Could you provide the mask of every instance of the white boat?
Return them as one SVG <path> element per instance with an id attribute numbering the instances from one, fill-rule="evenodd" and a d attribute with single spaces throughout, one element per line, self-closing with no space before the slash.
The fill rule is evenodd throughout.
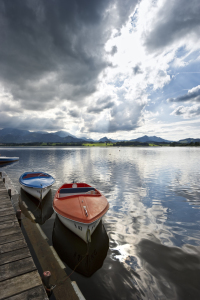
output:
<path id="1" fill-rule="evenodd" d="M 40 201 L 46 196 L 49 191 L 50 191 L 51 187 L 55 181 L 55 179 L 50 175 L 46 173 L 42 172 L 26 172 L 20 176 L 19 181 L 22 188 L 25 191 L 36 198 Z"/>
<path id="2" fill-rule="evenodd" d="M 62 185 L 57 191 L 53 203 L 53 208 L 61 222 L 68 228 L 82 239 L 87 243 L 91 241 L 91 237 L 102 218 L 109 208 L 108 200 L 96 189 L 87 184 L 83 183 L 71 183 Z"/>

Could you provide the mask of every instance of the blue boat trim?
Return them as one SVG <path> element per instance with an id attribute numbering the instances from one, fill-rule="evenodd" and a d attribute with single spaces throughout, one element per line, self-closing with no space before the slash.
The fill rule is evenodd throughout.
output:
<path id="1" fill-rule="evenodd" d="M 60 189 L 59 193 L 61 194 L 63 193 L 67 194 L 65 193 L 83 193 L 93 190 L 95 190 L 95 188 L 91 187 L 82 187 L 80 188 L 66 188 Z"/>
<path id="2" fill-rule="evenodd" d="M 46 188 L 52 185 L 55 181 L 55 179 L 50 175 L 46 173 L 42 172 L 26 172 L 20 176 L 19 181 L 21 185 L 31 188 Z M 30 175 L 30 177 L 23 179 L 28 175 Z M 37 176 L 33 176 L 36 174 Z M 38 175 L 39 173 L 40 175 L 39 177 Z"/>

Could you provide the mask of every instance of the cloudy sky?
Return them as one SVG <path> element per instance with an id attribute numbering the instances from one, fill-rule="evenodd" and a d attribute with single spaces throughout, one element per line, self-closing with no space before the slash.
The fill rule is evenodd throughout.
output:
<path id="1" fill-rule="evenodd" d="M 107 137 L 131 139 L 144 135 L 153 135 L 172 140 L 190 137 L 200 138 L 200 6 L 199 0 L 76 0 L 0 0 L 0 128 L 11 127 L 33 131 L 42 130 L 51 132 L 61 130 L 67 131 L 74 135 L 95 138 Z"/>

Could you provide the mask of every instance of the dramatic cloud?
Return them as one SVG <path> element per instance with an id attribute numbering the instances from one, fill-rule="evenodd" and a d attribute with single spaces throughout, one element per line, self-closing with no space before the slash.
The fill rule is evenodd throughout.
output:
<path id="1" fill-rule="evenodd" d="M 154 20 L 150 19 L 148 23 L 148 28 L 146 29 L 145 36 L 144 40 L 147 48 L 152 51 L 161 48 L 163 48 L 169 45 L 176 43 L 190 34 L 190 37 L 195 38 L 195 39 L 199 37 L 200 23 L 200 17 L 199 19 L 200 11 L 200 5 L 198 0 L 193 0 L 190 2 L 186 0 L 174 0 L 170 1 L 164 0 L 166 1 L 159 1 L 152 6 L 152 8 L 154 11 Z"/>
<path id="2" fill-rule="evenodd" d="M 164 121 L 167 125 L 179 118 L 194 118 L 199 116 L 199 110 L 198 105 L 193 105 L 200 102 L 200 88 L 197 75 L 192 72 L 199 72 L 200 54 L 200 46 L 198 40 L 200 25 L 200 6 L 199 1 L 173 0 L 169 2 L 165 0 L 103 0 L 99 1 L 89 0 L 25 0 L 0 0 L 0 128 L 6 127 L 25 128 L 32 130 L 47 130 L 51 131 L 64 130 L 78 136 L 83 132 L 85 136 L 96 138 L 108 133 L 108 137 L 120 137 L 131 138 L 141 132 L 152 135 L 156 135 Z M 191 107 L 176 107 L 179 102 L 192 103 Z M 173 128 L 166 133 L 165 139 L 173 139 Z M 180 88 L 189 92 L 180 94 Z M 196 125 L 196 133 L 200 129 Z"/>
<path id="3" fill-rule="evenodd" d="M 199 86 L 193 88 L 188 91 L 188 93 L 182 96 L 180 96 L 176 98 L 170 98 L 166 101 L 171 102 L 185 102 L 189 101 L 200 102 L 200 85 L 197 85 Z"/>
<path id="4" fill-rule="evenodd" d="M 92 106 L 94 105 L 88 107 L 87 110 L 88 113 L 95 113 L 95 114 L 99 113 L 104 110 L 110 108 L 112 108 L 115 104 L 115 102 L 111 100 L 111 96 L 106 96 L 108 97 L 103 97 L 97 100 L 95 104 L 95 106 Z"/>
<path id="5" fill-rule="evenodd" d="M 144 106 L 145 105 L 141 105 L 137 104 L 131 109 L 127 106 L 121 104 L 117 106 L 116 106 L 112 109 L 110 114 L 108 114 L 105 119 L 101 117 L 95 120 L 93 120 L 93 125 L 89 124 L 85 125 L 88 126 L 87 130 L 91 132 L 101 132 L 101 133 L 105 132 L 112 133 L 118 131 L 128 131 L 133 130 L 139 127 L 140 126 L 140 122 L 142 122 L 141 113 L 140 113 L 142 110 Z"/>
<path id="6" fill-rule="evenodd" d="M 59 117 L 57 120 L 54 118 L 45 118 L 41 115 L 42 116 L 38 115 L 33 116 L 29 115 L 25 117 L 19 116 L 9 116 L 8 114 L 2 113 L 0 111 L 0 127 L 3 128 L 14 128 L 30 130 L 35 130 L 33 131 L 41 130 L 54 131 L 58 130 L 63 127 L 64 123 L 63 125 L 62 119 L 61 121 Z"/>

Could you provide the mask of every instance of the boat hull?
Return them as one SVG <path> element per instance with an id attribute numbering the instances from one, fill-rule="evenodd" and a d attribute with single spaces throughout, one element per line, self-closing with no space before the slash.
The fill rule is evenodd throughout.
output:
<path id="1" fill-rule="evenodd" d="M 0 165 L 3 164 L 1 165 L 8 163 L 6 164 L 10 163 L 15 162 L 19 160 L 19 157 L 0 157 Z"/>
<path id="2" fill-rule="evenodd" d="M 71 220 L 64 217 L 57 213 L 57 215 L 61 222 L 69 229 L 77 235 L 84 241 L 87 243 L 91 241 L 91 237 L 93 233 L 98 225 L 102 218 L 100 218 L 94 222 L 89 224 L 77 222 L 78 221 Z"/>
<path id="3" fill-rule="evenodd" d="M 43 199 L 47 194 L 50 191 L 51 187 L 52 186 L 50 186 L 43 188 L 38 188 L 28 187 L 21 184 L 21 188 L 28 193 L 36 198 L 40 201 L 44 200 Z"/>
<path id="4" fill-rule="evenodd" d="M 53 208 L 61 222 L 69 229 L 87 243 L 91 241 L 91 237 L 102 218 L 105 214 L 109 208 L 109 204 L 106 198 L 98 190 L 91 186 L 85 183 L 79 182 L 81 183 L 66 183 L 61 186 L 57 191 L 54 197 L 53 204 Z"/>

